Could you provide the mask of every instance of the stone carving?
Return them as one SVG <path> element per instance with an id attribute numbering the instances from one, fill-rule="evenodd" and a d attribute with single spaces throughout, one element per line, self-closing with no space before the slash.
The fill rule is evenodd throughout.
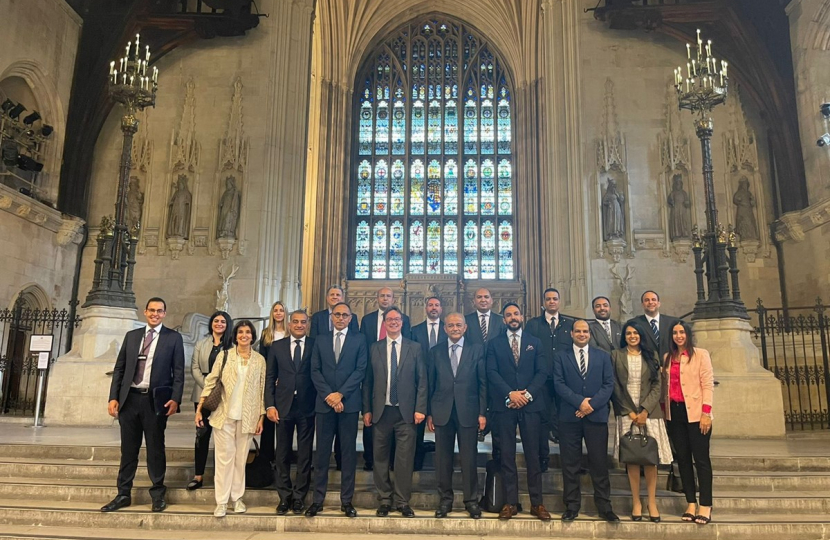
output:
<path id="1" fill-rule="evenodd" d="M 741 177 L 737 190 L 733 196 L 733 203 L 736 207 L 735 220 L 735 233 L 740 237 L 741 241 L 750 240 L 759 240 L 759 235 L 757 222 L 754 211 L 756 204 L 755 198 L 749 188 L 749 180 L 745 177 Z"/>
<path id="2" fill-rule="evenodd" d="M 241 195 L 240 191 L 236 188 L 236 182 L 234 176 L 228 176 L 226 180 L 226 188 L 220 200 L 219 207 L 219 217 L 217 229 L 217 238 L 228 238 L 235 239 L 237 236 L 237 229 L 240 211 Z"/>
<path id="3" fill-rule="evenodd" d="M 634 267 L 627 265 L 624 268 L 624 272 L 620 272 L 618 263 L 610 267 L 610 271 L 620 287 L 620 296 L 619 300 L 620 310 L 620 320 L 626 321 L 632 318 L 634 314 L 633 309 L 633 303 L 631 289 L 631 284 L 635 271 Z"/>
<path id="4" fill-rule="evenodd" d="M 230 299 L 229 296 L 229 282 L 236 274 L 239 269 L 238 265 L 233 265 L 230 274 L 226 276 L 222 265 L 219 265 L 218 272 L 222 280 L 222 286 L 220 290 L 216 291 L 216 296 L 217 298 L 215 308 L 218 311 L 223 311 L 228 312 Z"/>
<path id="5" fill-rule="evenodd" d="M 624 202 L 625 198 L 623 194 L 617 191 L 616 181 L 609 177 L 606 189 L 602 197 L 602 216 L 603 238 L 605 241 L 624 238 L 625 232 Z"/>
<path id="6" fill-rule="evenodd" d="M 129 232 L 140 226 L 143 209 L 144 199 L 144 194 L 140 189 L 140 179 L 136 176 L 131 176 L 127 193 L 127 215 L 126 224 Z"/>
<path id="7" fill-rule="evenodd" d="M 59 229 L 56 234 L 56 240 L 59 246 L 64 247 L 71 243 L 80 244 L 83 238 L 82 231 L 85 221 L 79 218 L 64 214 L 61 218 L 61 224 Z"/>
<path id="8" fill-rule="evenodd" d="M 669 236 L 672 241 L 679 239 L 688 239 L 691 235 L 691 218 L 690 214 L 691 202 L 689 195 L 683 188 L 683 177 L 679 174 L 673 175 L 672 186 L 672 190 L 668 197 L 667 202 L 669 206 Z"/>
<path id="9" fill-rule="evenodd" d="M 178 176 L 176 189 L 168 205 L 168 219 L 166 237 L 171 238 L 175 237 L 179 238 L 188 239 L 189 235 L 189 227 L 191 218 L 192 202 L 192 196 L 187 185 L 187 176 L 182 174 Z"/>

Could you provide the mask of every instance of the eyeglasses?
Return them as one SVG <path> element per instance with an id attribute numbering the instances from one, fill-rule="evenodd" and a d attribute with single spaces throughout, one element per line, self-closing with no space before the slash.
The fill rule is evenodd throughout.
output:
<path id="1" fill-rule="evenodd" d="M 331 313 L 332 317 L 337 318 L 347 318 L 351 316 L 351 313 Z"/>
<path id="2" fill-rule="evenodd" d="M 150 314 L 161 314 L 165 313 L 165 310 L 163 309 L 146 309 L 145 311 Z"/>
<path id="3" fill-rule="evenodd" d="M 394 322 L 402 322 L 402 318 L 398 317 L 393 318 L 391 317 L 387 317 L 383 319 L 385 320 L 383 321 Z"/>

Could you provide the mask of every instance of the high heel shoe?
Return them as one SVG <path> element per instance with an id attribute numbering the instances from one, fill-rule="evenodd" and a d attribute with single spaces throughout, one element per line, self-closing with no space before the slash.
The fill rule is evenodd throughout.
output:
<path id="1" fill-rule="evenodd" d="M 632 521 L 642 521 L 643 517 L 642 515 L 637 515 L 631 514 L 631 516 L 630 516 Z"/>
<path id="2" fill-rule="evenodd" d="M 649 516 L 649 520 L 654 523 L 660 523 L 661 521 L 661 516 L 657 515 L 659 516 Z"/>
<path id="3" fill-rule="evenodd" d="M 710 507 L 710 511 L 709 516 L 704 516 L 699 514 L 695 516 L 694 521 L 696 524 L 701 525 L 706 525 L 710 523 L 711 521 L 712 513 L 713 511 Z"/>

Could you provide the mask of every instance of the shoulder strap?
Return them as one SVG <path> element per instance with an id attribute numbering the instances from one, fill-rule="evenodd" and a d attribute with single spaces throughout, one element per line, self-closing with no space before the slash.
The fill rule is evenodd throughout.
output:
<path id="1" fill-rule="evenodd" d="M 226 363 L 228 355 L 228 349 L 225 349 L 224 351 L 222 364 L 220 368 L 219 378 L 220 377 L 221 378 L 222 373 Z"/>

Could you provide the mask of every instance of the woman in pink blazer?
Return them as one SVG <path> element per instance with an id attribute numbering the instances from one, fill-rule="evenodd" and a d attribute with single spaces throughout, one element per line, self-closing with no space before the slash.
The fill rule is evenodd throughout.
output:
<path id="1" fill-rule="evenodd" d="M 669 353 L 665 355 L 663 368 L 664 394 L 666 400 L 665 413 L 668 434 L 674 447 L 675 458 L 678 463 L 688 507 L 680 518 L 684 521 L 705 525 L 711 521 L 712 503 L 712 470 L 709 450 L 712 422 L 712 411 L 714 382 L 712 365 L 709 353 L 704 349 L 694 347 L 691 328 L 687 323 L 680 321 L 672 327 L 672 340 Z M 700 506 L 696 498 L 695 484 L 695 466 L 700 496 Z"/>

